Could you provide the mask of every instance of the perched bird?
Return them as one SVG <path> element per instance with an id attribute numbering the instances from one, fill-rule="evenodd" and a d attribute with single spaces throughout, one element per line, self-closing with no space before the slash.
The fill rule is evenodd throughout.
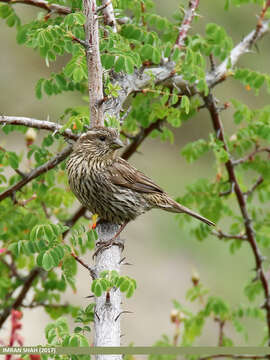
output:
<path id="1" fill-rule="evenodd" d="M 120 229 L 114 238 L 118 236 L 129 221 L 134 220 L 138 216 L 154 208 L 158 208 L 169 212 L 178 213 L 185 213 L 194 217 L 209 225 L 214 225 L 214 223 L 171 199 L 168 194 L 148 177 L 127 162 L 116 154 L 117 150 L 124 146 L 119 137 L 117 130 L 112 128 L 100 127 L 94 127 L 89 131 L 82 135 L 74 145 L 73 151 L 67 163 L 67 168 L 70 187 L 73 192 L 81 203 L 93 214 L 98 214 L 100 218 L 112 223 L 121 225 Z"/>

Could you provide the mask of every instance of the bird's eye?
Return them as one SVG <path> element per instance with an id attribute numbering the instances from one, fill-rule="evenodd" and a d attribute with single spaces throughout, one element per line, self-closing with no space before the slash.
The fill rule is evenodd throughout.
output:
<path id="1" fill-rule="evenodd" d="M 101 141 L 105 141 L 106 139 L 106 137 L 104 136 L 100 136 L 99 139 Z"/>

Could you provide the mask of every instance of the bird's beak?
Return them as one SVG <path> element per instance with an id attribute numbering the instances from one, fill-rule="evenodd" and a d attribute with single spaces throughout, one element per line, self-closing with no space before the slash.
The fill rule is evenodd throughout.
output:
<path id="1" fill-rule="evenodd" d="M 111 148 L 114 149 L 118 149 L 124 147 L 124 146 L 123 142 L 119 139 L 118 138 L 114 140 L 111 144 Z"/>

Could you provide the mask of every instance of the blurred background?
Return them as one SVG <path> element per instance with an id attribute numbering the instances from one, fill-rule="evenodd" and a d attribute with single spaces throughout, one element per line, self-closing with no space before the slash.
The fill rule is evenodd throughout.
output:
<path id="1" fill-rule="evenodd" d="M 233 256 L 229 254 L 229 245 L 212 236 L 200 243 L 184 229 L 179 228 L 174 215 L 154 210 L 129 225 L 122 236 L 126 241 L 124 255 L 133 266 L 123 267 L 123 272 L 137 280 L 138 288 L 132 298 L 123 302 L 123 309 L 133 312 L 122 316 L 122 345 L 152 345 L 163 333 L 172 336 L 174 328 L 170 321 L 170 312 L 173 307 L 171 300 L 175 299 L 195 310 L 199 308 L 194 304 L 189 304 L 185 299 L 185 293 L 191 286 L 191 275 L 194 270 L 198 272 L 202 282 L 210 291 L 212 295 L 222 296 L 230 304 L 246 303 L 247 299 L 243 297 L 243 289 L 251 275 L 255 263 L 249 248 L 245 246 Z M 17 45 L 15 28 L 8 28 L 1 20 L 0 27 L 1 54 L 0 59 L 0 113 L 6 115 L 16 115 L 57 121 L 66 107 L 84 104 L 80 94 L 75 95 L 67 93 L 50 98 L 46 96 L 40 101 L 35 98 L 34 91 L 35 85 L 41 77 L 47 78 L 51 71 L 58 71 L 66 62 L 66 57 L 47 68 L 44 61 L 33 50 Z M 189 142 L 202 138 L 208 138 L 208 134 L 211 129 L 211 123 L 207 111 L 201 110 L 197 115 L 175 132 L 175 143 L 171 145 L 155 139 L 148 139 L 130 161 L 134 165 L 149 175 L 171 195 L 175 197 L 184 194 L 186 186 L 200 177 L 205 177 L 211 180 L 215 173 L 215 164 L 211 155 L 204 156 L 195 164 L 187 164 L 180 154 L 180 149 Z M 260 8 L 254 5 L 246 5 L 239 8 L 231 7 L 229 11 L 224 11 L 225 1 L 202 0 L 199 9 L 200 16 L 194 24 L 192 32 L 204 32 L 205 25 L 210 21 L 223 26 L 236 44 L 255 27 Z M 231 78 L 216 88 L 215 94 L 223 104 L 234 97 L 254 108 L 258 108 L 269 103 L 269 95 L 261 95 L 256 97 Z M 25 345 L 45 344 L 44 327 L 50 320 L 43 309 L 24 310 L 24 331 Z M 239 65 L 263 72 L 269 72 L 270 48 L 270 39 L 268 35 L 258 45 L 260 50 L 242 57 Z M 84 269 L 79 269 L 76 295 L 70 291 L 63 297 L 63 302 L 68 301 L 75 305 L 88 304 L 88 300 L 84 298 L 90 293 L 90 278 Z M 208 322 L 198 345 L 216 345 L 218 337 L 218 324 Z M 13 151 L 23 148 L 24 140 L 22 134 L 12 134 L 8 136 L 0 134 L 0 144 Z M 157 10 L 159 14 L 170 17 L 180 4 L 180 0 L 155 0 Z M 262 336 L 262 330 L 257 323 L 251 322 L 248 345 L 257 345 Z M 21 14 L 23 22 L 33 18 L 40 11 L 27 6 L 16 4 L 16 9 Z M 232 118 L 233 110 L 229 109 L 221 115 L 228 135 L 233 134 L 234 126 Z M 225 327 L 225 334 L 235 334 L 230 327 Z M 182 1 L 180 6 L 186 6 L 188 1 Z M 91 262 L 91 255 L 84 261 Z M 236 336 L 240 345 L 242 340 Z"/>

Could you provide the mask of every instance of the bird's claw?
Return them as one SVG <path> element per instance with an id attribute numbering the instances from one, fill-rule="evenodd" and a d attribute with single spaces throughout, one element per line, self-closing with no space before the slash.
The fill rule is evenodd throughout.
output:
<path id="1" fill-rule="evenodd" d="M 96 244 L 97 249 L 93 255 L 92 257 L 94 260 L 94 257 L 98 255 L 98 254 L 106 249 L 110 248 L 111 246 L 116 245 L 120 247 L 123 252 L 124 249 L 124 245 L 122 241 L 121 240 L 117 240 L 113 238 L 111 240 L 107 241 L 98 241 Z"/>

